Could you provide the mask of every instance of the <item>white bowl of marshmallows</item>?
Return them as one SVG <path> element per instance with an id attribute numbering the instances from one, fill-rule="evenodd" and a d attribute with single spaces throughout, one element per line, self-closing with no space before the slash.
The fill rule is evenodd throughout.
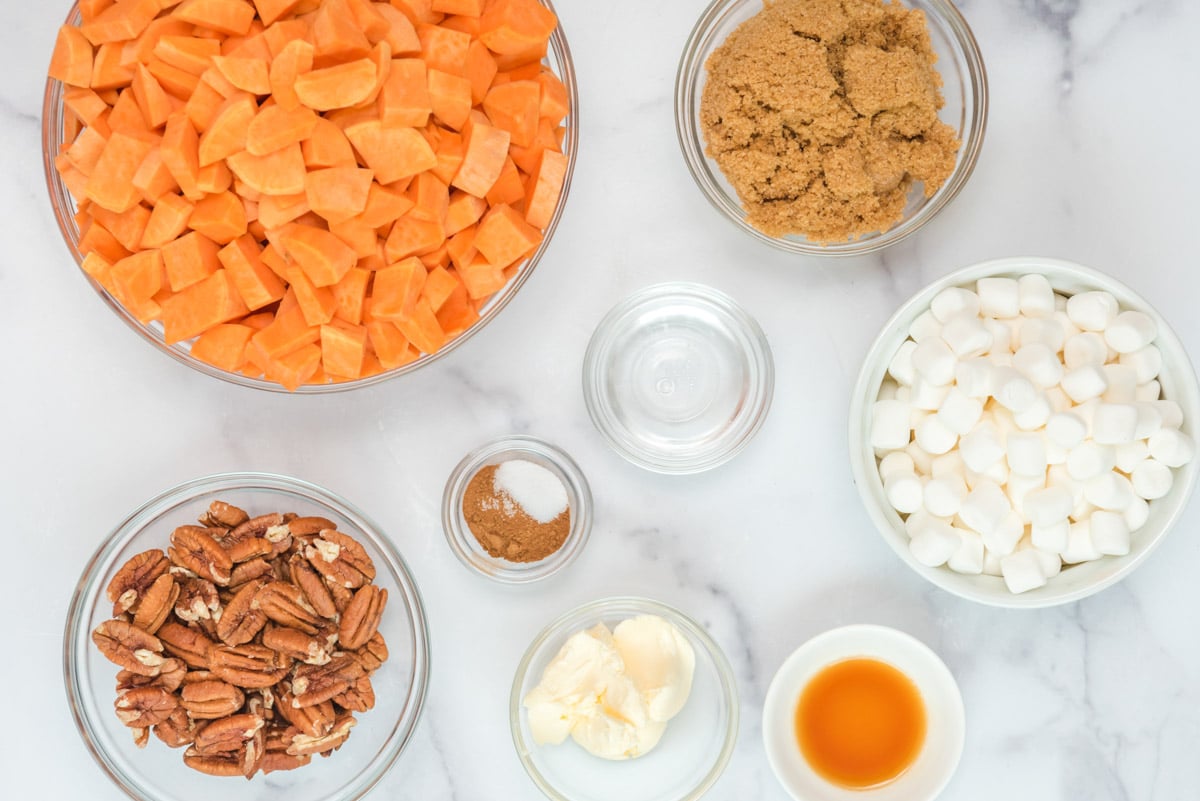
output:
<path id="1" fill-rule="evenodd" d="M 1067 261 L 1029 257 L 990 261 L 962 269 L 930 285 L 904 304 L 885 326 L 868 353 L 853 394 L 850 419 L 851 469 L 868 511 L 887 542 L 914 570 L 944 589 L 967 599 L 1004 607 L 1041 607 L 1075 601 L 1116 583 L 1152 552 L 1183 511 L 1197 479 L 1196 428 L 1200 415 L 1200 388 L 1184 347 L 1162 318 L 1137 294 L 1106 275 Z"/>

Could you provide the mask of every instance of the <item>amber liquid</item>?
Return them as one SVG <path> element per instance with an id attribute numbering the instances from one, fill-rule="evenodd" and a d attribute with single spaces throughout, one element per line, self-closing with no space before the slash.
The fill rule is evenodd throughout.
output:
<path id="1" fill-rule="evenodd" d="M 867 789 L 893 781 L 906 771 L 920 754 L 926 735 L 926 712 L 920 693 L 912 680 L 894 667 L 874 659 L 856 658 L 832 664 L 821 671 L 803 689 L 795 713 L 795 728 L 800 751 L 813 770 L 829 782 L 848 789 Z"/>

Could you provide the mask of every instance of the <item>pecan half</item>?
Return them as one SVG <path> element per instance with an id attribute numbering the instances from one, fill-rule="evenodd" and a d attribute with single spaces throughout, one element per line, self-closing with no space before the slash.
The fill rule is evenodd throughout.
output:
<path id="1" fill-rule="evenodd" d="M 117 675 L 117 693 L 137 688 L 153 686 L 164 688 L 169 692 L 175 692 L 181 684 L 187 672 L 187 668 L 183 661 L 175 658 L 168 658 L 163 661 L 158 675 L 153 677 L 137 674 L 127 670 L 120 671 Z"/>
<path id="2" fill-rule="evenodd" d="M 300 733 L 304 733 L 313 736 L 323 736 L 332 730 L 336 718 L 336 714 L 332 701 L 327 701 L 311 706 L 299 708 L 294 706 L 292 702 L 294 698 L 289 691 L 281 691 L 280 696 L 279 712 L 281 717 L 294 727 Z"/>
<path id="3" fill-rule="evenodd" d="M 247 644 L 238 646 L 214 645 L 210 650 L 210 669 L 215 677 L 239 687 L 247 689 L 257 689 L 274 685 L 288 673 L 292 663 L 290 657 L 260 645 Z"/>
<path id="4" fill-rule="evenodd" d="M 201 754 L 233 753 L 239 750 L 265 726 L 263 718 L 247 713 L 224 717 L 210 722 L 201 727 L 197 733 L 193 747 Z"/>
<path id="5" fill-rule="evenodd" d="M 383 635 L 377 631 L 366 644 L 356 651 L 355 654 L 368 674 L 374 672 L 388 659 L 389 653 Z"/>
<path id="6" fill-rule="evenodd" d="M 297 665 L 292 682 L 292 706 L 298 708 L 310 706 L 326 701 L 348 690 L 364 673 L 362 666 L 351 653 L 333 657 L 330 662 L 324 665 Z"/>
<path id="7" fill-rule="evenodd" d="M 243 755 L 237 753 L 227 754 L 202 754 L 193 745 L 186 750 L 183 757 L 184 763 L 193 769 L 211 776 L 244 776 L 243 765 Z"/>
<path id="8" fill-rule="evenodd" d="M 375 695 L 372 684 L 368 675 L 364 675 L 357 679 L 349 689 L 333 698 L 333 702 L 347 710 L 359 712 L 367 712 L 375 706 Z"/>
<path id="9" fill-rule="evenodd" d="M 219 611 L 221 607 L 218 593 L 214 584 L 206 579 L 196 577 L 188 578 L 184 577 L 180 583 L 180 594 L 176 601 L 174 610 L 176 617 L 186 622 L 195 622 L 202 619 L 207 620 L 219 616 Z"/>
<path id="10" fill-rule="evenodd" d="M 252 581 L 241 588 L 224 608 L 220 619 L 215 626 L 219 638 L 228 645 L 239 645 L 252 641 L 267 623 L 267 617 L 258 607 L 256 596 L 266 582 Z"/>
<path id="11" fill-rule="evenodd" d="M 331 660 L 331 649 L 326 640 L 319 635 L 310 635 L 295 629 L 269 625 L 263 632 L 262 645 L 285 654 L 300 662 L 315 665 L 326 665 Z"/>
<path id="12" fill-rule="evenodd" d="M 214 643 L 200 631 L 173 621 L 167 621 L 158 629 L 157 636 L 169 654 L 182 660 L 189 666 L 200 669 L 209 669 L 209 651 Z"/>
<path id="13" fill-rule="evenodd" d="M 249 582 L 261 579 L 270 580 L 275 579 L 274 566 L 263 558 L 257 558 L 235 565 L 231 574 L 230 589 L 239 590 Z"/>
<path id="14" fill-rule="evenodd" d="M 311 760 L 311 755 L 292 755 L 287 753 L 287 749 L 298 732 L 294 727 L 277 725 L 266 728 L 265 745 L 265 753 L 261 769 L 264 774 L 279 771 L 292 770 L 308 764 Z"/>
<path id="15" fill-rule="evenodd" d="M 113 616 L 118 616 L 134 608 L 144 592 L 162 575 L 167 572 L 170 563 L 161 549 L 151 549 L 138 554 L 129 559 L 116 573 L 107 588 L 107 598 L 114 603 Z"/>
<path id="16" fill-rule="evenodd" d="M 339 629 L 339 641 L 342 647 L 349 650 L 355 650 L 366 644 L 378 629 L 388 596 L 387 590 L 372 584 L 365 584 L 356 591 L 353 598 L 342 613 Z"/>
<path id="17" fill-rule="evenodd" d="M 245 695 L 241 689 L 223 681 L 211 680 L 189 684 L 184 687 L 181 694 L 181 705 L 194 720 L 214 720 L 234 714 L 241 708 L 245 700 Z"/>
<path id="18" fill-rule="evenodd" d="M 177 748 L 192 743 L 195 737 L 197 726 L 183 706 L 177 706 L 167 719 L 153 728 L 154 733 L 159 739 L 170 747 Z"/>
<path id="19" fill-rule="evenodd" d="M 171 613 L 180 593 L 180 589 L 174 577 L 164 571 L 143 594 L 134 614 L 133 624 L 153 635 Z"/>
<path id="20" fill-rule="evenodd" d="M 324 622 L 309 603 L 301 588 L 287 582 L 273 581 L 261 588 L 256 597 L 256 602 L 263 613 L 271 620 L 281 625 L 297 629 L 309 634 L 315 634 Z"/>
<path id="21" fill-rule="evenodd" d="M 109 620 L 100 624 L 92 633 L 92 639 L 102 654 L 112 662 L 133 673 L 145 676 L 158 676 L 165 660 L 161 653 L 164 646 L 160 639 L 127 622 L 119 620 Z"/>
<path id="22" fill-rule="evenodd" d="M 338 718 L 330 732 L 318 737 L 301 733 L 296 735 L 287 749 L 287 753 L 293 755 L 308 755 L 330 751 L 339 748 L 346 740 L 356 722 L 352 715 L 346 714 Z"/>
<path id="23" fill-rule="evenodd" d="M 202 525 L 210 527 L 216 527 L 233 528 L 247 521 L 249 517 L 245 511 L 233 505 L 218 500 L 211 503 L 207 511 L 199 520 Z"/>
<path id="24" fill-rule="evenodd" d="M 305 556 L 319 573 L 330 582 L 352 589 L 359 587 L 375 578 L 376 572 L 372 561 L 363 546 L 347 535 L 335 530 L 325 530 L 305 548 Z"/>
<path id="25" fill-rule="evenodd" d="M 214 530 L 196 526 L 180 526 L 173 531 L 171 537 L 171 547 L 168 552 L 171 562 L 187 569 L 219 586 L 224 586 L 229 584 L 233 563 L 229 555 L 218 543 L 210 533 Z"/>
<path id="26" fill-rule="evenodd" d="M 330 619 L 337 617 L 338 611 L 330 591 L 321 577 L 301 554 L 294 554 L 288 562 L 289 577 L 294 585 L 299 586 L 315 611 L 323 617 Z"/>
<path id="27" fill-rule="evenodd" d="M 241 541 L 228 547 L 227 550 L 233 562 L 237 564 L 255 559 L 274 555 L 274 547 L 269 541 L 261 537 L 255 537 Z"/>
<path id="28" fill-rule="evenodd" d="M 178 705 L 178 698 L 171 692 L 159 686 L 149 686 L 131 689 L 118 696 L 114 703 L 117 718 L 125 725 L 132 728 L 148 728 L 166 721 Z"/>

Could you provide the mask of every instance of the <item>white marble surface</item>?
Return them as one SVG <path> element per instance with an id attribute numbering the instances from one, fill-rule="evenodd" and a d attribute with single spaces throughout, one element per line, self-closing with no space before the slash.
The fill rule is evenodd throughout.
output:
<path id="1" fill-rule="evenodd" d="M 703 0 L 560 2 L 561 18 L 573 46 L 582 97 L 582 142 L 574 189 L 552 250 L 520 295 L 484 334 L 432 368 L 375 388 L 317 399 L 280 396 L 224 385 L 156 353 L 109 312 L 74 268 L 54 226 L 40 170 L 39 116 L 46 60 L 67 2 L 7 0 L 0 34 L 0 177 L 4 370 L 0 407 L 0 489 L 6 568 L 0 592 L 9 621 L 0 674 L 7 698 L 0 738 L 0 797 L 15 799 L 121 798 L 85 752 L 66 707 L 60 672 L 62 624 L 77 574 L 101 537 L 134 506 L 180 480 L 225 470 L 276 470 L 326 485 L 363 507 L 393 533 L 424 591 L 432 632 L 434 666 L 426 713 L 411 746 L 373 797 L 405 799 L 538 799 L 512 751 L 505 706 L 513 669 L 530 638 L 554 615 L 592 598 L 621 593 L 646 594 L 677 605 L 707 625 L 737 670 L 743 722 L 735 757 L 710 798 L 783 800 L 760 747 L 760 705 L 772 672 L 795 646 L 817 632 L 848 622 L 877 622 L 912 632 L 940 652 L 960 680 L 969 719 L 965 755 L 944 799 L 1178 800 L 1196 798 L 1200 784 L 1199 504 L 1194 504 L 1160 550 L 1126 582 L 1078 605 L 1038 612 L 1004 612 L 955 599 L 906 570 L 873 531 L 850 482 L 844 434 L 849 387 L 869 342 L 893 308 L 924 283 L 959 266 L 1004 255 L 1037 254 L 1073 258 L 1121 277 L 1158 307 L 1193 353 L 1200 353 L 1199 266 L 1191 240 L 1200 206 L 1195 84 L 1200 75 L 1200 6 L 1181 0 L 970 0 L 961 4 L 983 48 L 993 92 L 989 130 L 976 174 L 958 199 L 919 235 L 878 257 L 833 262 L 792 257 L 760 246 L 717 217 L 692 184 L 676 145 L 671 104 L 676 61 Z M 779 370 L 774 408 L 760 435 L 736 461 L 702 476 L 661 478 L 627 464 L 606 448 L 585 414 L 578 375 L 593 324 L 612 304 L 646 283 L 687 278 L 725 289 L 755 315 L 771 340 Z M 587 471 L 597 503 L 593 541 L 570 571 L 540 586 L 509 591 L 468 573 L 453 559 L 439 529 L 438 510 L 444 480 L 459 457 L 485 440 L 509 432 L 529 432 L 563 445 Z"/>

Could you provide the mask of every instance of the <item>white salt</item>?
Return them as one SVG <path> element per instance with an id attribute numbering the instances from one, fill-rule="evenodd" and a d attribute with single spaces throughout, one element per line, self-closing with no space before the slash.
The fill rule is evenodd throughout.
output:
<path id="1" fill-rule="evenodd" d="M 524 460 L 510 460 L 499 464 L 494 476 L 494 489 L 508 495 L 532 518 L 540 523 L 550 523 L 568 508 L 568 497 L 562 481 L 549 470 L 535 463 Z"/>

